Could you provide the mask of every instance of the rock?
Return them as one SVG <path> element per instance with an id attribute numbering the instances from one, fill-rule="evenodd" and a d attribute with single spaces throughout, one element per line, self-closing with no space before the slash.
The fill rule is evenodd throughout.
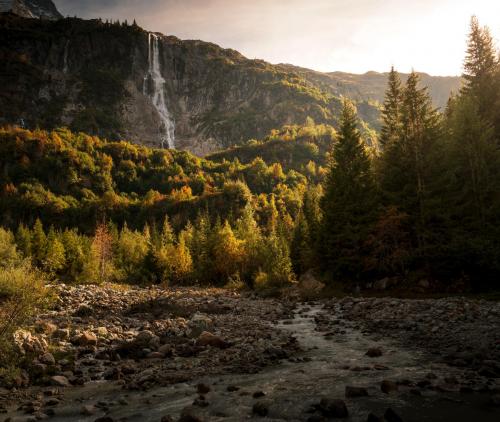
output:
<path id="1" fill-rule="evenodd" d="M 96 410 L 94 406 L 92 405 L 84 405 L 79 413 L 86 416 L 91 416 L 95 414 Z"/>
<path id="2" fill-rule="evenodd" d="M 79 306 L 79 307 L 74 313 L 75 316 L 82 317 L 87 317 L 92 315 L 94 311 L 93 310 L 91 307 L 85 304 L 83 304 Z"/>
<path id="3" fill-rule="evenodd" d="M 252 408 L 252 413 L 262 417 L 264 417 L 268 415 L 269 411 L 268 405 L 264 402 L 258 402 L 254 404 Z"/>
<path id="4" fill-rule="evenodd" d="M 145 348 L 156 349 L 160 346 L 160 341 L 159 337 L 152 332 L 148 330 L 144 330 L 140 332 L 135 338 L 133 344 L 138 348 Z"/>
<path id="5" fill-rule="evenodd" d="M 101 337 L 107 337 L 108 335 L 108 331 L 106 327 L 98 327 L 97 330 L 97 335 Z"/>
<path id="6" fill-rule="evenodd" d="M 40 333 L 47 334 L 45 335 L 51 336 L 58 328 L 55 324 L 48 322 L 40 322 L 36 324 L 36 331 Z"/>
<path id="7" fill-rule="evenodd" d="M 345 397 L 347 398 L 351 398 L 368 396 L 368 392 L 366 388 L 360 387 L 346 386 L 345 389 Z"/>
<path id="8" fill-rule="evenodd" d="M 203 422 L 203 420 L 201 416 L 197 413 L 195 408 L 191 407 L 187 407 L 182 410 L 181 415 L 178 421 L 179 422 Z"/>
<path id="9" fill-rule="evenodd" d="M 229 344 L 220 337 L 208 332 L 204 331 L 200 335 L 196 343 L 198 347 L 199 346 L 209 346 L 221 349 L 229 348 Z"/>
<path id="10" fill-rule="evenodd" d="M 324 398 L 320 400 L 319 409 L 323 415 L 327 417 L 338 418 L 348 418 L 348 410 L 344 401 L 339 399 L 330 399 Z"/>
<path id="11" fill-rule="evenodd" d="M 173 416 L 172 418 L 170 415 L 166 415 L 161 418 L 160 422 L 174 422 Z"/>
<path id="12" fill-rule="evenodd" d="M 50 353 L 46 353 L 41 356 L 37 359 L 43 364 L 45 364 L 50 366 L 55 365 L 56 362 L 54 356 Z"/>
<path id="13" fill-rule="evenodd" d="M 115 421 L 112 417 L 107 416 L 96 418 L 94 422 L 115 422 Z"/>
<path id="14" fill-rule="evenodd" d="M 60 375 L 55 375 L 57 376 L 52 376 L 50 380 L 52 385 L 62 387 L 66 387 L 70 386 L 70 383 L 67 377 Z"/>
<path id="15" fill-rule="evenodd" d="M 387 394 L 389 394 L 392 392 L 398 391 L 398 384 L 390 380 L 383 380 L 380 385 L 381 391 Z"/>
<path id="16" fill-rule="evenodd" d="M 389 282 L 389 278 L 387 277 L 380 280 L 375 281 L 373 284 L 373 288 L 377 290 L 385 290 L 387 287 Z"/>
<path id="17" fill-rule="evenodd" d="M 63 340 L 65 340 L 69 339 L 70 335 L 70 330 L 68 329 L 58 329 L 53 333 L 52 337 L 55 338 Z"/>
<path id="18" fill-rule="evenodd" d="M 201 383 L 197 385 L 197 390 L 198 394 L 206 394 L 210 392 L 211 390 L 211 389 L 208 385 Z"/>
<path id="19" fill-rule="evenodd" d="M 19 351 L 22 355 L 29 354 L 33 354 L 38 356 L 47 352 L 48 346 L 47 342 L 42 337 L 32 335 L 30 331 L 24 330 L 17 330 L 14 334 L 14 342 Z"/>
<path id="20" fill-rule="evenodd" d="M 367 422 L 383 422 L 383 418 L 379 417 L 372 413 L 370 413 L 367 418 Z"/>
<path id="21" fill-rule="evenodd" d="M 228 386 L 226 390 L 229 392 L 235 392 L 240 390 L 240 388 L 236 386 L 230 385 L 232 386 Z"/>
<path id="22" fill-rule="evenodd" d="M 385 421 L 390 422 L 403 422 L 403 420 L 395 411 L 390 408 L 388 408 L 384 414 Z"/>
<path id="23" fill-rule="evenodd" d="M 375 347 L 368 349 L 368 351 L 364 354 L 367 356 L 373 358 L 382 356 L 383 353 L 381 349 L 377 347 Z"/>
<path id="24" fill-rule="evenodd" d="M 93 346 L 97 345 L 97 336 L 93 333 L 89 331 L 85 331 L 80 334 L 80 335 L 75 337 L 72 342 L 77 345 L 82 346 Z"/>

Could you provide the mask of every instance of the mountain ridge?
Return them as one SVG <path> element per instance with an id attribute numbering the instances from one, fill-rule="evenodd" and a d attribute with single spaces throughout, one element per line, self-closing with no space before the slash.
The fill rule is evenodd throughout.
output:
<path id="1" fill-rule="evenodd" d="M 291 65 L 273 65 L 261 59 L 249 59 L 235 49 L 225 49 L 213 43 L 200 40 L 182 40 L 174 36 L 148 32 L 136 25 L 70 18 L 53 21 L 43 21 L 2 14 L 0 18 L 0 37 L 8 41 L 0 45 L 0 57 L 5 61 L 4 72 L 0 72 L 0 83 L 5 87 L 0 96 L 0 124 L 16 124 L 21 120 L 31 127 L 53 128 L 61 125 L 114 140 L 125 139 L 153 146 L 162 145 L 165 118 L 154 103 L 151 81 L 145 84 L 151 63 L 150 33 L 158 37 L 158 59 L 166 106 L 175 126 L 175 147 L 203 155 L 265 137 L 271 130 L 292 124 L 304 124 L 309 118 L 320 124 L 336 125 L 341 103 L 340 96 L 348 96 L 356 101 L 363 128 L 370 130 L 379 128 L 380 101 L 385 89 L 385 75 L 378 74 L 375 81 L 358 80 L 350 84 L 338 78 L 349 74 L 334 72 L 326 74 Z M 439 104 L 444 104 L 451 89 L 446 86 L 440 91 Z"/>

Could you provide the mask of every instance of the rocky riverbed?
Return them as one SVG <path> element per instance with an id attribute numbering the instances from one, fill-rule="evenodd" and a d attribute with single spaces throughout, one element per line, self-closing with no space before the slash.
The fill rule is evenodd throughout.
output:
<path id="1" fill-rule="evenodd" d="M 17 339 L 21 352 L 33 358 L 31 372 L 17 380 L 17 384 L 0 390 L 0 408 L 5 413 L 4 420 L 23 421 L 46 419 L 57 421 L 237 421 L 247 419 L 302 421 L 323 421 L 342 417 L 352 421 L 497 420 L 500 413 L 500 307 L 498 303 L 458 298 L 417 300 L 348 298 L 326 300 L 305 304 L 298 301 L 269 299 L 217 289 L 151 289 L 84 286 L 75 287 L 57 286 L 59 301 L 53 310 L 39 317 L 30 330 L 18 333 Z"/>

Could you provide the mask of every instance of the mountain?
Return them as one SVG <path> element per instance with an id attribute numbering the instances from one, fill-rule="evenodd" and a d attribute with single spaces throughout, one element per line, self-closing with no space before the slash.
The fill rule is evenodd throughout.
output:
<path id="1" fill-rule="evenodd" d="M 28 19 L 6 12 L 0 16 L 0 57 L 2 65 L 0 72 L 0 124 L 19 124 L 31 128 L 40 127 L 49 129 L 59 126 L 67 126 L 76 131 L 82 131 L 112 140 L 124 139 L 152 146 L 174 147 L 202 155 L 244 143 L 251 139 L 262 139 L 273 129 L 292 124 L 302 125 L 310 118 L 318 124 L 336 125 L 341 102 L 339 96 L 346 94 L 355 97 L 363 128 L 379 128 L 379 106 L 370 92 L 363 81 L 353 83 L 363 95 L 354 95 L 354 88 L 348 91 L 330 75 L 287 65 L 273 65 L 261 60 L 250 60 L 236 51 L 198 40 L 181 40 L 175 37 L 145 31 L 135 24 L 69 18 L 57 20 Z M 376 85 L 382 90 L 385 76 L 380 75 Z"/>
<path id="2" fill-rule="evenodd" d="M 279 65 L 285 70 L 295 72 L 303 78 L 322 89 L 335 95 L 343 95 L 359 102 L 374 102 L 383 103 L 387 82 L 388 73 L 381 73 L 372 71 L 361 74 L 354 74 L 342 72 L 336 72 L 324 73 L 288 64 Z M 461 77 L 455 76 L 432 76 L 426 73 L 419 72 L 422 85 L 427 86 L 436 107 L 444 108 L 452 92 L 457 93 L 461 85 Z M 403 82 L 407 80 L 408 74 L 401 73 L 400 75 Z"/>
<path id="3" fill-rule="evenodd" d="M 52 0 L 0 0 L 0 12 L 9 12 L 22 17 L 31 18 L 39 18 L 53 20 L 62 18 L 62 15 L 58 11 Z"/>

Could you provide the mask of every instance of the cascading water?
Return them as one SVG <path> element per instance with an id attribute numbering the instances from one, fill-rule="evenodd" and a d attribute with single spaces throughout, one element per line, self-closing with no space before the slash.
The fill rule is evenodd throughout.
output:
<path id="1" fill-rule="evenodd" d="M 165 80 L 161 75 L 159 55 L 159 39 L 157 35 L 150 33 L 148 35 L 148 71 L 144 78 L 143 93 L 150 98 L 161 119 L 160 136 L 161 147 L 164 148 L 166 143 L 167 148 L 175 148 L 175 123 L 167 108 L 164 88 Z"/>
<path id="2" fill-rule="evenodd" d="M 63 62 L 63 73 L 68 73 L 68 61 L 69 45 L 70 41 L 68 39 L 65 44 Z"/>

